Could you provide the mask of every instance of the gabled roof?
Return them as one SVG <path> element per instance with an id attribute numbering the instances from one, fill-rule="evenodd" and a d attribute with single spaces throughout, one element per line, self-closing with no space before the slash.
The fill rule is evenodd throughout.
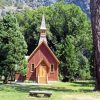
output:
<path id="1" fill-rule="evenodd" d="M 46 59 L 41 59 L 38 64 L 37 64 L 35 68 L 37 68 L 40 64 L 42 61 L 49 67 L 50 67 L 48 61 L 44 60 Z"/>
<path id="2" fill-rule="evenodd" d="M 36 47 L 36 48 L 31 54 L 28 59 L 28 62 L 31 58 L 39 48 L 42 44 L 44 44 L 53 57 L 60 65 L 60 62 L 53 52 L 52 51 L 44 41 L 41 43 L 41 44 Z"/>

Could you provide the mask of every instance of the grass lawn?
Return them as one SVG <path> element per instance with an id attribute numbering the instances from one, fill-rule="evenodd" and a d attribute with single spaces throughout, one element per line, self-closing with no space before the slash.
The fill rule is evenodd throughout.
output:
<path id="1" fill-rule="evenodd" d="M 94 82 L 92 81 L 78 81 L 76 82 L 71 83 L 67 82 L 65 83 L 61 82 L 53 83 L 49 85 L 40 85 L 42 86 L 34 85 L 23 85 L 11 84 L 3 85 L 5 84 L 0 84 L 0 100 L 100 100 L 100 92 L 95 92 L 93 91 L 94 87 Z M 33 97 L 29 96 L 29 91 L 31 90 L 39 90 L 52 91 L 53 93 L 51 97 L 49 98 L 45 98 Z"/>

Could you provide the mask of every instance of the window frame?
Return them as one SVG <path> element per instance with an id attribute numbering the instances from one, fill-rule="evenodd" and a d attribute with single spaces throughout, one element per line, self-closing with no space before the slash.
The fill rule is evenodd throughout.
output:
<path id="1" fill-rule="evenodd" d="M 34 64 L 31 64 L 31 72 L 34 72 Z"/>
<path id="2" fill-rule="evenodd" d="M 54 73 L 54 64 L 51 64 L 50 69 L 50 73 Z"/>

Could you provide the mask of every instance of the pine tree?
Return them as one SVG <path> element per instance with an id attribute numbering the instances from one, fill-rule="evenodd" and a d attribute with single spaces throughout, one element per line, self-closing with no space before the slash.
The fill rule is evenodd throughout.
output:
<path id="1" fill-rule="evenodd" d="M 1 20 L 0 21 L 0 74 L 4 76 L 5 77 L 4 82 L 5 83 L 9 82 L 8 81 L 8 79 L 11 74 L 11 73 L 15 72 L 15 66 L 19 66 L 22 65 L 22 62 L 25 57 L 25 55 L 27 51 L 27 47 L 26 43 L 22 34 L 19 30 L 20 30 L 16 19 L 14 16 L 9 13 L 10 14 L 6 14 L 8 15 L 6 16 Z"/>

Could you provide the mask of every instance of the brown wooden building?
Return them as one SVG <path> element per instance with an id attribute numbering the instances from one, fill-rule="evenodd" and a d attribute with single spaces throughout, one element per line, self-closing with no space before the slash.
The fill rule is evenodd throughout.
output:
<path id="1" fill-rule="evenodd" d="M 52 51 L 49 47 L 47 43 L 46 35 L 46 31 L 45 18 L 43 14 L 40 30 L 40 37 L 38 45 L 36 48 L 31 54 L 28 59 L 28 62 L 26 80 L 30 80 L 34 81 L 38 83 L 48 83 L 50 81 L 58 81 L 58 69 L 59 69 L 58 67 L 60 62 L 59 61 Z M 21 75 L 16 75 L 16 80 L 21 81 L 18 79 L 22 79 L 19 76 Z"/>

